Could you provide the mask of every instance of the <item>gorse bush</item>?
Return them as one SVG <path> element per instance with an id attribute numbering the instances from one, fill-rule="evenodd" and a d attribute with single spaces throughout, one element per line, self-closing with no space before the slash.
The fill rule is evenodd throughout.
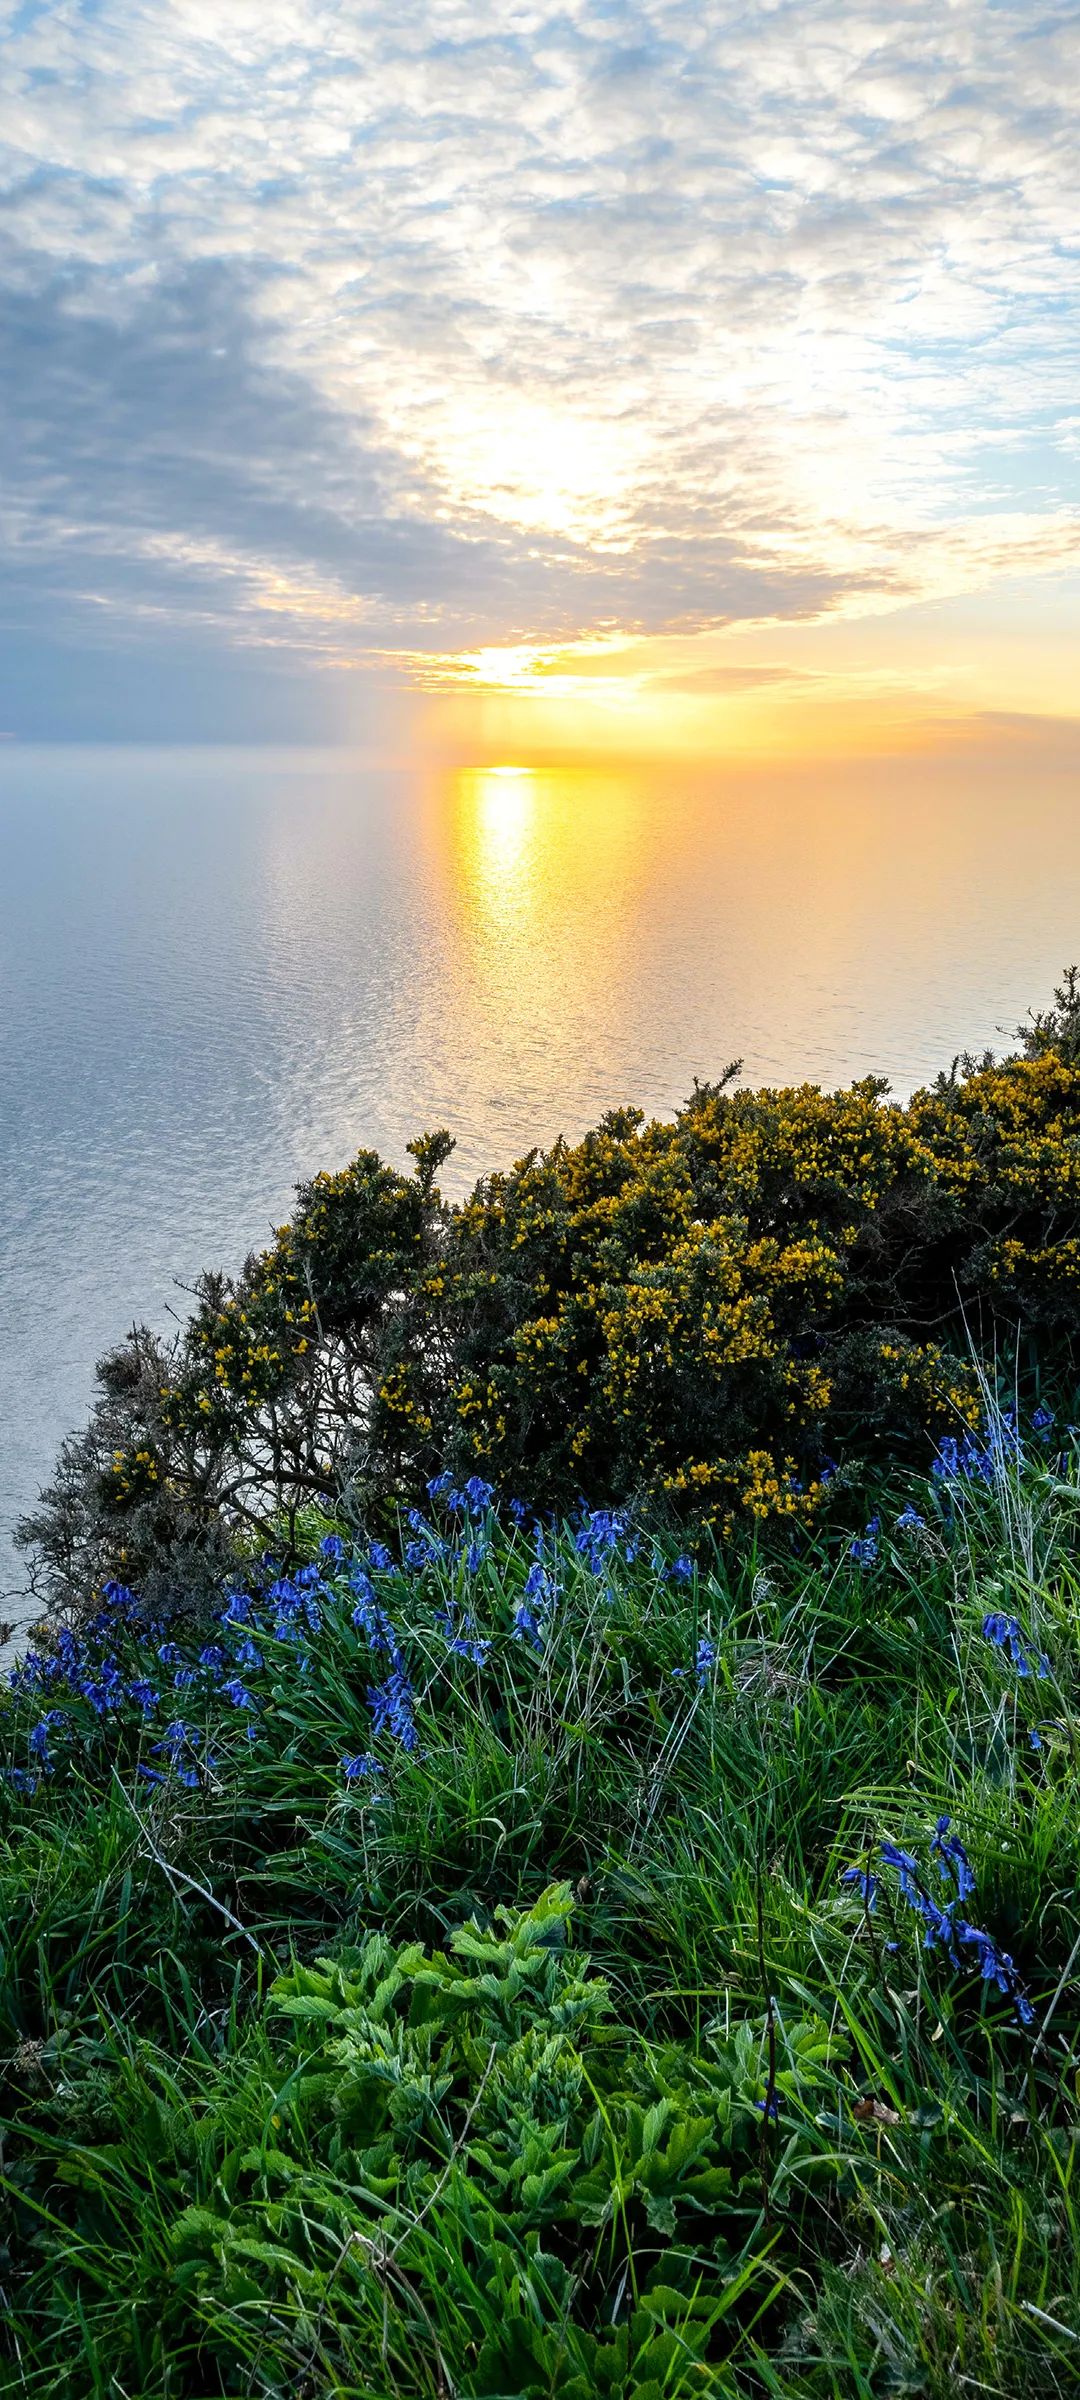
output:
<path id="1" fill-rule="evenodd" d="M 941 1444 L 926 1482 L 879 1488 L 877 1512 L 856 1539 L 816 1534 L 769 1564 L 703 1542 L 698 1563 L 625 1510 L 579 1510 L 560 1527 L 444 1471 L 391 1540 L 363 1539 L 311 1508 L 279 1528 L 289 1552 L 257 1546 L 207 1604 L 157 1620 L 123 1585 L 20 1663 L 0 1716 L 0 2391 L 177 2400 L 233 2395 L 486 2400 L 682 2400 L 691 2393 L 843 2400 L 972 2388 L 1006 2400 L 1074 2390 L 1080 2327 L 1076 2210 L 1079 1882 L 1077 1456 L 1044 1412 L 1028 1436 L 1003 1417 Z"/>
<path id="2" fill-rule="evenodd" d="M 102 1395 L 87 1434 L 67 1446 L 52 1490 L 29 1528 L 53 1599 L 78 1600 L 113 1573 L 151 1592 L 212 1585 L 237 1535 L 317 1503 L 357 1520 L 416 1499 L 441 1465 L 551 1506 L 649 1500 L 656 1511 L 727 1534 L 765 1522 L 811 1523 L 834 1457 L 860 1471 L 979 1414 L 969 1347 L 1034 1377 L 1073 1380 L 1080 1315 L 1080 993 L 1071 974 L 1049 1012 L 1029 1024 L 1020 1052 L 1002 1062 L 965 1059 L 902 1107 L 872 1078 L 844 1090 L 735 1091 L 730 1075 L 697 1089 L 673 1123 L 646 1123 L 635 1109 L 613 1111 L 575 1147 L 562 1143 L 482 1182 L 460 1206 L 443 1203 L 435 1180 L 453 1145 L 444 1132 L 414 1142 L 415 1173 L 402 1176 L 370 1152 L 301 1188 L 295 1216 L 237 1278 L 205 1276 L 191 1318 L 171 1345 L 138 1331 L 101 1367 Z"/>

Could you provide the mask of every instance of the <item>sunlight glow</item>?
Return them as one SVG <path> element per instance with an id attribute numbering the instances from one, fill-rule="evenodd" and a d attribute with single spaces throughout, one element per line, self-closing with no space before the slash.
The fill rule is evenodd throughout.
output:
<path id="1" fill-rule="evenodd" d="M 529 838 L 536 797 L 534 774 L 525 767 L 502 765 L 462 777 L 460 790 L 465 811 L 473 816 L 478 878 L 490 885 L 504 886 L 513 882 L 521 869 Z"/>

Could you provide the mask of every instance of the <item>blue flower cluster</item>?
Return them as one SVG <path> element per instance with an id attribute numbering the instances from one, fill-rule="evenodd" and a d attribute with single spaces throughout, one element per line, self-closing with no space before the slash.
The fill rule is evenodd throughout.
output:
<path id="1" fill-rule="evenodd" d="M 149 1726 L 163 1705 L 163 1685 L 207 1700 L 215 1689 L 235 1706 L 254 1713 L 257 1703 L 235 1671 L 237 1663 L 250 1664 L 260 1656 L 246 1639 L 229 1649 L 222 1641 L 204 1644 L 195 1657 L 188 1656 L 159 1620 L 145 1615 L 137 1596 L 126 1586 L 112 1580 L 103 1587 L 101 1607 L 81 1635 L 60 1627 L 51 1652 L 28 1651 L 12 1672 L 9 1685 L 20 1696 L 64 1701 L 44 1708 L 26 1735 L 32 1767 L 8 1766 L 3 1773 L 12 1790 L 31 1797 L 41 1776 L 54 1774 L 58 1761 L 51 1738 L 61 1734 L 64 1759 L 91 1751 L 109 1736 L 108 1725 Z M 161 1768 L 137 1758 L 140 1777 L 156 1786 L 172 1779 L 192 1789 L 211 1776 L 218 1761 L 204 1748 L 201 1728 L 173 1717 L 149 1748 L 149 1756 L 163 1759 Z M 219 1617 L 223 1630 L 239 1623 L 252 1606 L 247 1596 L 232 1595 Z"/>
<path id="2" fill-rule="evenodd" d="M 876 1563 L 879 1555 L 878 1538 L 880 1531 L 880 1518 L 875 1515 L 867 1524 L 862 1537 L 854 1537 L 849 1546 L 849 1556 L 852 1562 L 860 1566 L 868 1566 Z"/>
<path id="3" fill-rule="evenodd" d="M 632 1564 L 639 1553 L 640 1543 L 632 1528 L 629 1511 L 589 1510 L 583 1507 L 580 1513 L 580 1522 L 574 1534 L 574 1548 L 591 1572 L 598 1576 L 603 1575 L 612 1557 L 621 1557 L 626 1564 Z"/>
<path id="4" fill-rule="evenodd" d="M 956 1971 L 974 1963 L 984 1981 L 994 1983 L 1001 1994 L 1011 2000 L 1021 2024 L 1031 2025 L 1034 2014 L 1010 1954 L 1001 1949 L 989 1933 L 971 1924 L 960 1912 L 976 1891 L 975 1877 L 962 1841 L 952 1830 L 949 1816 L 939 1817 L 929 1846 L 942 1890 L 936 1892 L 913 1853 L 884 1838 L 878 1846 L 881 1865 L 893 1871 L 901 1898 L 921 1922 L 923 1947 L 928 1950 L 940 1948 Z M 841 1874 L 841 1884 L 858 1892 L 868 1910 L 876 1909 L 880 1880 L 865 1866 L 851 1866 Z M 974 1952 L 973 1959 L 965 1960 L 964 1951 Z"/>
<path id="5" fill-rule="evenodd" d="M 699 1691 L 704 1691 L 717 1658 L 717 1644 L 707 1635 L 701 1635 L 697 1641 L 693 1668 L 678 1667 L 672 1670 L 674 1678 L 682 1678 L 692 1672 Z"/>
<path id="6" fill-rule="evenodd" d="M 136 1595 L 118 1582 L 106 1585 L 100 1611 L 81 1636 L 61 1628 L 50 1651 L 28 1653 L 10 1678 L 16 1692 L 33 1701 L 37 1714 L 26 1730 L 27 1755 L 2 1769 L 11 1790 L 28 1798 L 58 1765 L 127 1740 L 136 1771 L 148 1785 L 205 1786 L 219 1764 L 207 1737 L 226 1742 L 232 1714 L 242 1737 L 256 1743 L 261 1719 L 284 1672 L 307 1674 L 331 1624 L 336 1642 L 351 1628 L 370 1664 L 365 1689 L 372 1741 L 391 1741 L 408 1755 L 419 1749 L 419 1698 L 409 1656 L 438 1636 L 448 1656 L 484 1670 L 494 1642 L 476 1607 L 497 1517 L 493 1487 L 477 1475 L 459 1485 L 446 1473 L 428 1486 L 435 1523 L 416 1508 L 407 1515 L 401 1560 L 378 1538 L 358 1545 L 334 1530 L 322 1536 L 315 1559 L 288 1569 L 268 1554 L 252 1570 L 249 1588 L 228 1588 L 212 1623 L 190 1639 L 145 1611 Z M 506 1629 L 513 1642 L 542 1653 L 561 1597 L 551 1531 L 516 1501 L 505 1512 L 512 1528 L 510 1558 L 524 1550 L 524 1572 Z M 573 1542 L 583 1570 L 597 1577 L 608 1594 L 613 1565 L 637 1558 L 642 1541 L 627 1511 L 592 1510 L 580 1505 Z M 345 1750 L 339 1767 L 347 1785 L 366 1781 L 381 1771 L 370 1747 Z M 657 1575 L 683 1583 L 695 1572 L 685 1553 L 669 1564 L 654 1543 L 650 1556 Z M 701 1638 L 692 1672 L 703 1687 L 716 1653 L 711 1641 Z M 401 1612 L 408 1601 L 413 1621 L 405 1631 Z"/>
<path id="7" fill-rule="evenodd" d="M 341 1765 L 347 1783 L 352 1784 L 381 1775 L 384 1771 L 381 1763 L 372 1753 L 353 1754 L 347 1753 L 342 1756 Z"/>
<path id="8" fill-rule="evenodd" d="M 995 1611 L 987 1614 L 982 1623 L 983 1637 L 1009 1660 L 1019 1678 L 1029 1678 L 1033 1675 L 1042 1681 L 1050 1676 L 1050 1664 L 1047 1654 L 1037 1650 L 1014 1616 Z"/>
<path id="9" fill-rule="evenodd" d="M 853 1865 L 843 1871 L 840 1877 L 841 1885 L 855 1890 L 862 1901 L 865 1908 L 871 1911 L 875 1909 L 878 1890 L 878 1879 L 869 1869 Z"/>
<path id="10" fill-rule="evenodd" d="M 448 1469 L 431 1479 L 426 1487 L 430 1501 L 440 1503 L 451 1517 L 478 1520 L 483 1519 L 493 1507 L 495 1499 L 494 1487 L 478 1476 L 470 1477 L 460 1489 Z M 515 1521 L 520 1522 L 524 1514 L 519 1503 L 513 1504 Z"/>
<path id="11" fill-rule="evenodd" d="M 513 1637 L 539 1651 L 543 1649 L 547 1630 L 558 1595 L 558 1586 L 554 1576 L 538 1557 L 530 1566 L 521 1597 L 515 1607 L 512 1624 Z"/>
<path id="12" fill-rule="evenodd" d="M 940 1443 L 930 1472 L 939 1484 L 956 1485 L 964 1481 L 992 1485 L 1000 1480 L 1011 1466 L 1015 1468 L 1023 1460 L 1023 1445 L 1015 1410 L 1006 1409 L 983 1424 L 978 1434 L 965 1432 L 962 1437 L 945 1436 Z M 1045 1423 L 1049 1421 L 1049 1411 L 1038 1412 Z"/>

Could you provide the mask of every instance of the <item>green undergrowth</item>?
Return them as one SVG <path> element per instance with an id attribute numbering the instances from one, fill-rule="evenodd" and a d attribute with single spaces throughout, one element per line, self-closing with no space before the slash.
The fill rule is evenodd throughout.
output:
<path id="1" fill-rule="evenodd" d="M 150 1625 L 114 1586 L 94 1627 L 32 1662 L 0 1709 L 0 2391 L 99 2400 L 346 2400 L 560 2400 L 978 2393 L 1023 2400 L 1080 2384 L 1080 2263 L 1075 2216 L 1080 1828 L 1077 1482 L 1074 1458 L 999 1428 L 920 1488 L 888 1493 L 857 1543 L 818 1535 L 766 1558 L 705 1547 L 693 1563 L 624 1518 L 598 1514 L 557 1529 L 495 1515 L 484 1487 L 439 1488 L 392 1555 L 311 1514 L 289 1566 L 253 1558 L 217 1623 Z"/>

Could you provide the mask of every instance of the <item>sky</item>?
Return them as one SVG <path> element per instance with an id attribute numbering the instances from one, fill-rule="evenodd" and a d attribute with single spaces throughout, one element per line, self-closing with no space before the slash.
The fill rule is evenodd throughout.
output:
<path id="1" fill-rule="evenodd" d="M 1080 712 L 1080 0 L 892 0 L 888 9 L 845 0 L 571 0 L 557 6 L 437 0 L 0 0 L 0 735 L 17 739 L 426 743 L 494 757 L 605 752 L 814 755 L 929 744 L 1034 744 L 1070 754 Z"/>

